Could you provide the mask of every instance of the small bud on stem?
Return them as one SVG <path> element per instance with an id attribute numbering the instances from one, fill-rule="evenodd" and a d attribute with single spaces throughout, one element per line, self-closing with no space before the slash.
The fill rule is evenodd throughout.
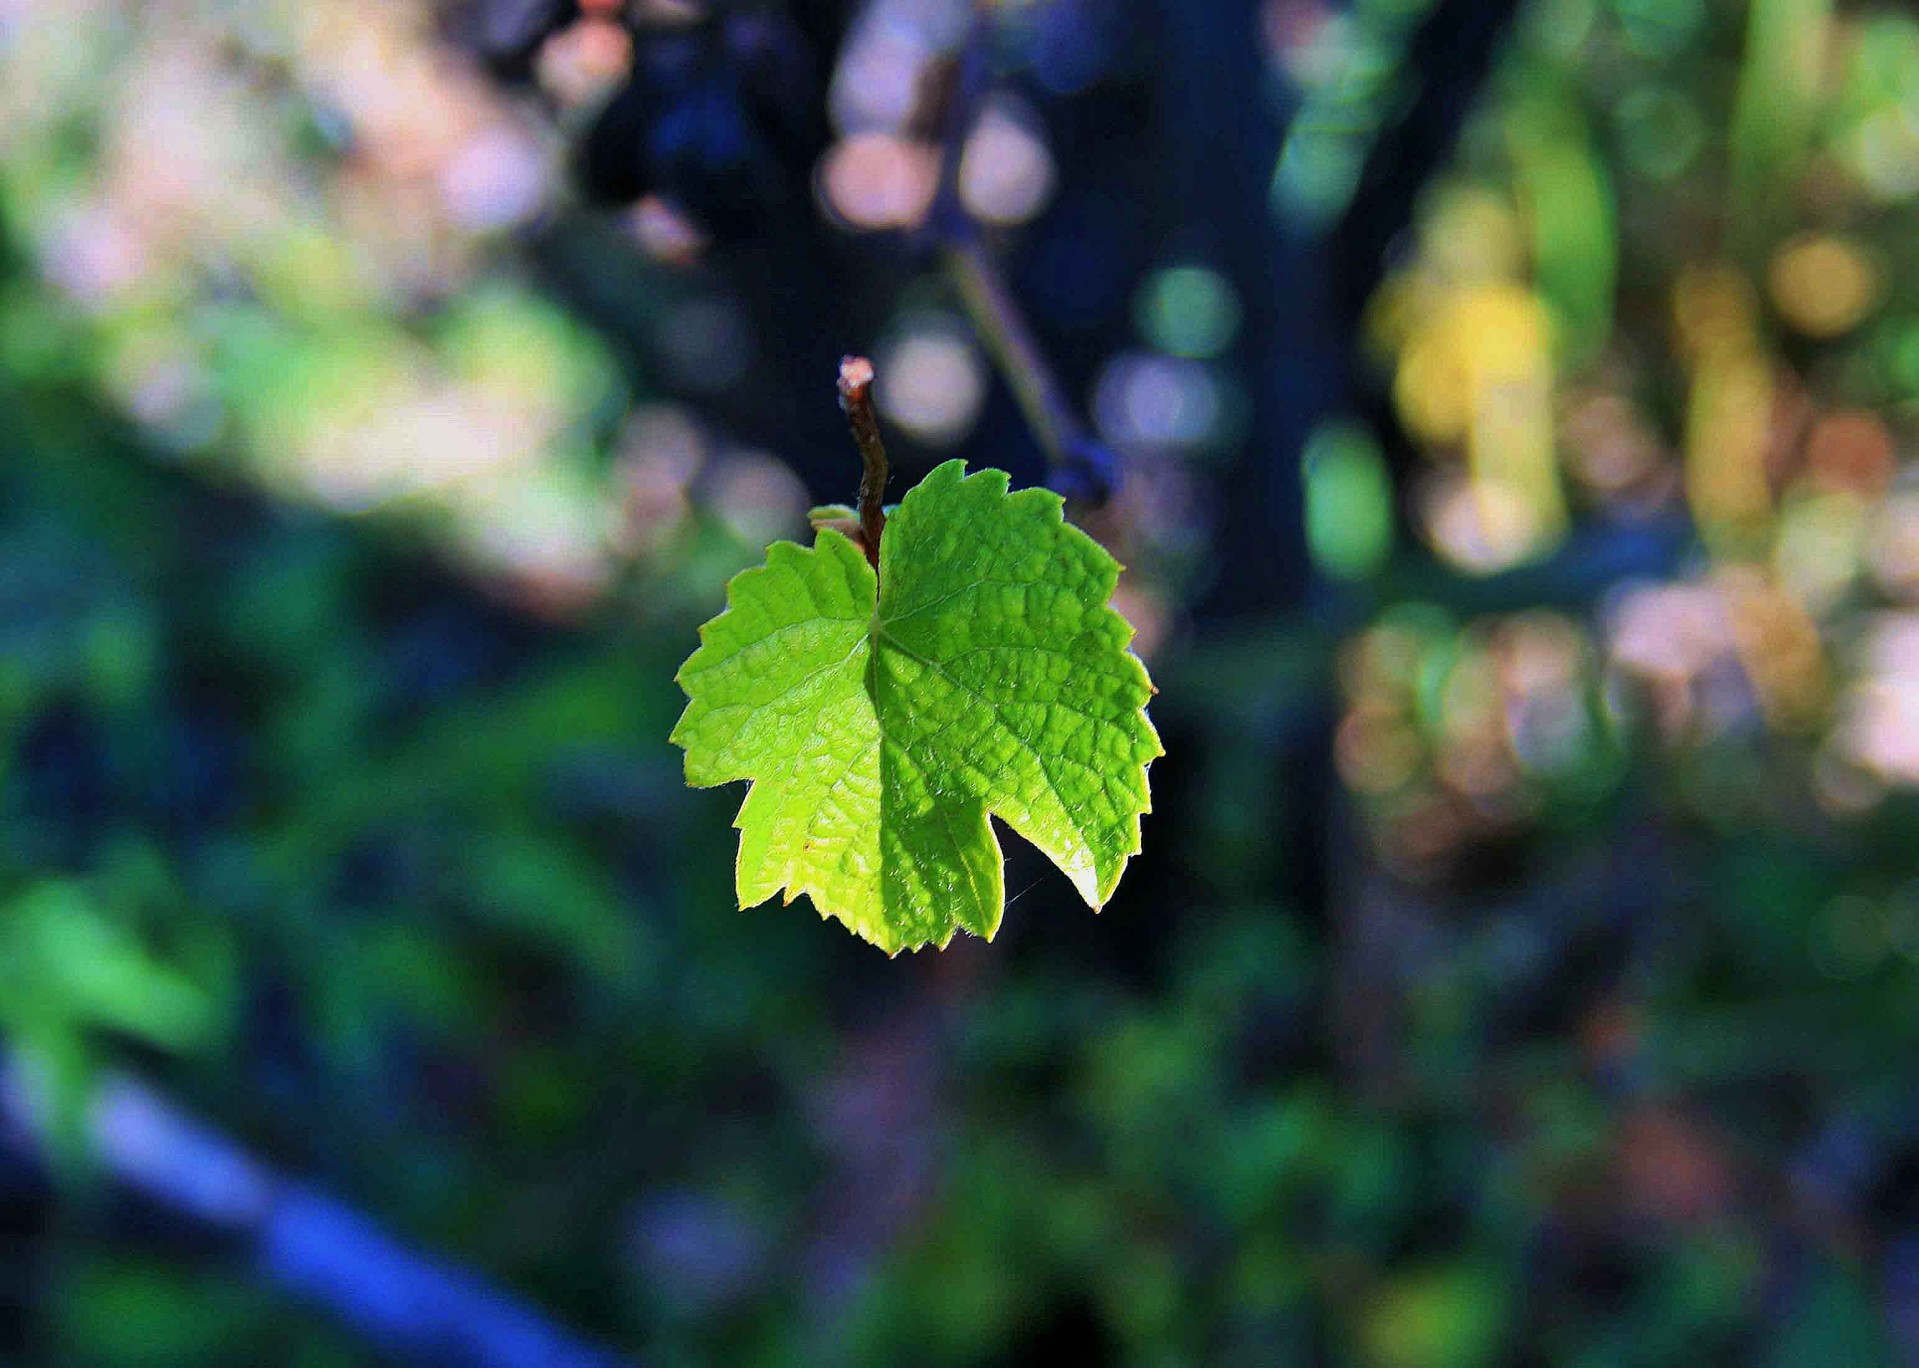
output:
<path id="1" fill-rule="evenodd" d="M 859 521 L 866 556 L 877 572 L 880 558 L 880 542 L 884 527 L 883 495 L 889 472 L 888 461 L 871 396 L 871 387 L 876 375 L 872 363 L 864 357 L 848 356 L 841 363 L 838 384 L 840 403 L 863 461 L 863 469 L 858 498 Z"/>

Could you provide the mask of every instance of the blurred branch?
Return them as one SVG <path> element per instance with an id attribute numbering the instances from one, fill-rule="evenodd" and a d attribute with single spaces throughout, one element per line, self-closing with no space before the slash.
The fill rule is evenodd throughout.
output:
<path id="1" fill-rule="evenodd" d="M 1217 575 L 1198 607 L 1203 617 L 1217 620 L 1298 608 L 1312 579 L 1305 544 L 1300 454 L 1323 413 L 1339 408 L 1349 387 L 1347 342 L 1325 308 L 1325 245 L 1292 232 L 1268 210 L 1271 179 L 1279 154 L 1281 127 L 1273 112 L 1272 71 L 1258 40 L 1263 9 L 1260 0 L 1225 0 L 1198 10 L 1180 0 L 1158 0 L 1154 56 L 1164 97 L 1161 131 L 1170 194 L 1181 219 L 1181 256 L 1205 261 L 1230 280 L 1245 312 L 1238 354 L 1247 378 L 1246 438 L 1220 482 L 1232 492 L 1220 506 L 1213 559 L 1231 572 Z"/>
<path id="2" fill-rule="evenodd" d="M 1405 59 L 1414 95 L 1381 131 L 1366 156 L 1354 193 L 1330 240 L 1339 263 L 1340 303 L 1353 326 L 1379 283 L 1391 243 L 1411 220 L 1418 196 L 1451 155 L 1456 140 L 1471 113 L 1520 6 L 1519 0 L 1439 0 L 1410 40 Z"/>
<path id="3" fill-rule="evenodd" d="M 108 1177 L 176 1216 L 250 1241 L 258 1271 L 283 1290 L 323 1307 L 383 1351 L 418 1363 L 476 1368 L 615 1368 L 630 1361 L 577 1339 L 498 1287 L 463 1269 L 438 1262 L 402 1244 L 362 1214 L 315 1188 L 285 1179 L 236 1144 L 192 1119 L 149 1086 L 117 1073 L 101 1081 L 86 1104 L 84 1135 L 94 1161 Z M 36 1080 L 17 1055 L 0 1072 L 0 1121 L 13 1145 L 36 1156 L 48 1152 L 53 1121 Z"/>
<path id="4" fill-rule="evenodd" d="M 960 177 L 966 144 L 977 122 L 992 76 L 993 14 L 988 6 L 976 3 L 974 18 L 954 67 L 950 88 L 940 119 L 941 157 L 937 190 L 927 219 L 930 232 L 938 239 L 963 236 L 976 230 L 961 197 Z"/>
<path id="5" fill-rule="evenodd" d="M 941 243 L 942 263 L 979 336 L 1007 381 L 1051 467 L 1070 465 L 1074 453 L 1086 447 L 1090 440 L 1034 336 L 999 267 L 971 224 Z M 1103 502 L 1111 493 L 1110 488 L 1079 495 L 1091 503 Z"/>
<path id="6" fill-rule="evenodd" d="M 1228 480 L 1233 492 L 1221 510 L 1220 557 L 1234 572 L 1217 578 L 1201 607 L 1202 617 L 1237 617 L 1298 608 L 1308 596 L 1325 596 L 1305 553 L 1300 459 L 1307 441 L 1326 419 L 1366 406 L 1370 392 L 1358 338 L 1363 307 L 1381 278 L 1390 245 L 1410 222 L 1417 197 L 1448 156 L 1518 7 L 1517 0 L 1435 0 L 1406 42 L 1402 92 L 1365 155 L 1355 191 L 1340 220 L 1328 226 L 1273 205 L 1273 178 L 1289 123 L 1274 117 L 1273 72 L 1256 39 L 1263 11 L 1256 0 L 1229 0 L 1200 12 L 1177 0 L 1161 0 L 1157 55 L 1165 71 L 1167 157 L 1191 255 L 1206 257 L 1232 281 L 1245 305 L 1243 355 L 1250 379 L 1247 443 Z"/>
<path id="7" fill-rule="evenodd" d="M 990 8 L 981 4 L 961 52 L 941 125 L 941 156 L 938 188 L 923 233 L 936 247 L 945 272 L 980 339 L 1009 386 L 1048 464 L 1050 486 L 1076 504 L 1095 509 L 1110 500 L 1117 482 L 1117 463 L 1110 451 L 1090 435 L 1056 375 L 961 195 L 961 177 L 966 145 L 991 86 L 994 21 Z"/>

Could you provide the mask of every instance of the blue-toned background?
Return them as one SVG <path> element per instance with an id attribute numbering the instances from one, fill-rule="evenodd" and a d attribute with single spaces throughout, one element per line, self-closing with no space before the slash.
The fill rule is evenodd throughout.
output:
<path id="1" fill-rule="evenodd" d="M 1919 1364 L 1919 18 L 1891 0 L 846 0 L 0 1 L 0 1363 L 25 1365 L 1218 1364 L 1449 1368 Z M 688 791 L 666 737 L 683 701 L 672 677 L 731 575 L 857 480 L 832 381 L 844 352 L 871 354 L 899 489 L 951 454 L 1056 486 L 1129 569 L 1117 598 L 1161 689 L 1147 848 L 1097 919 L 1041 857 L 1012 839 L 1001 937 L 891 961 L 801 906 L 734 907 L 734 791 Z"/>

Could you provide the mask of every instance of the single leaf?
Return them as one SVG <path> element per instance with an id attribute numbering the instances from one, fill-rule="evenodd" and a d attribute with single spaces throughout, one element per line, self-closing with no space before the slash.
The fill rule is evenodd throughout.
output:
<path id="1" fill-rule="evenodd" d="M 812 549 L 778 541 L 762 566 L 740 573 L 728 587 L 728 609 L 708 623 L 678 679 L 691 699 L 671 738 L 686 750 L 686 781 L 700 787 L 753 780 L 739 815 L 738 897 L 743 907 L 798 894 L 888 952 L 948 942 L 958 928 L 992 938 L 1004 906 L 1003 859 L 988 816 L 997 816 L 1059 865 L 1092 908 L 1103 906 L 1140 843 L 1140 816 L 1151 807 L 1145 766 L 1163 751 L 1143 708 L 1153 691 L 1143 664 L 1127 649 L 1133 631 L 1109 604 L 1120 567 L 1094 540 L 1063 521 L 1059 496 L 1036 488 L 1008 495 L 1006 474 L 948 461 L 907 494 L 884 528 L 878 577 L 852 540 L 826 527 Z"/>

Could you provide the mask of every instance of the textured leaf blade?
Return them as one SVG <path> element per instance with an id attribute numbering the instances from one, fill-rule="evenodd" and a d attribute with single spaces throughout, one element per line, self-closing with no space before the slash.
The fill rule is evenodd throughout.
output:
<path id="1" fill-rule="evenodd" d="M 1152 689 L 1143 666 L 1127 649 L 1132 629 L 1108 606 L 1119 568 L 1101 547 L 1062 519 L 1059 497 L 1039 489 L 1010 494 L 1002 471 L 965 472 L 957 460 L 939 467 L 906 497 L 886 526 L 879 577 L 845 535 L 824 529 L 812 550 L 782 542 L 729 586 L 727 611 L 702 628 L 702 643 L 679 675 L 690 701 L 672 737 L 685 748 L 689 784 L 754 781 L 735 824 L 742 831 L 737 881 L 742 906 L 800 894 L 888 952 L 948 941 L 958 928 L 991 938 L 1004 910 L 1003 859 L 988 816 L 996 815 L 1052 859 L 1096 910 L 1108 899 L 1140 841 L 1139 818 L 1150 806 L 1145 766 L 1162 751 L 1143 709 Z"/>

